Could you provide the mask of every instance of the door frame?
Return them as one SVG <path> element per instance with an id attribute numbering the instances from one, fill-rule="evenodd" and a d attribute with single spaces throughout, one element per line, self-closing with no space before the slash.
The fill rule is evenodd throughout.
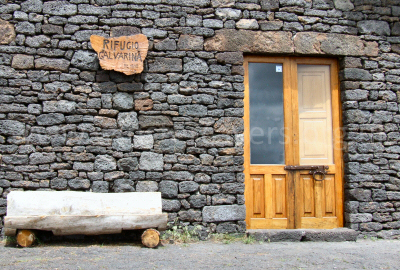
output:
<path id="1" fill-rule="evenodd" d="M 283 68 L 284 116 L 284 127 L 292 126 L 294 131 L 285 133 L 285 164 L 298 165 L 299 149 L 299 144 L 298 140 L 299 132 L 299 121 L 293 120 L 299 118 L 298 107 L 297 64 L 314 65 L 330 65 L 331 104 L 332 108 L 333 152 L 334 165 L 332 169 L 336 176 L 341 179 L 335 187 L 336 207 L 338 222 L 338 227 L 343 227 L 344 203 L 344 176 L 343 151 L 342 112 L 340 98 L 339 81 L 338 72 L 339 68 L 337 59 L 333 58 L 278 56 L 262 56 L 250 55 L 244 57 L 244 64 L 245 76 L 244 83 L 245 87 L 244 106 L 244 163 L 245 185 L 246 223 L 248 229 L 250 225 L 251 213 L 248 209 L 253 209 L 252 188 L 250 177 L 250 115 L 249 92 L 249 75 L 248 62 L 269 63 L 281 63 Z M 289 176 L 286 188 L 287 192 L 286 194 L 287 198 L 294 198 L 287 201 L 288 229 L 295 229 L 301 222 L 301 213 L 295 209 L 296 204 L 299 200 L 299 196 L 295 191 L 300 189 L 294 180 L 296 176 L 301 175 L 299 171 L 288 172 Z M 257 173 L 252 165 L 252 174 Z M 262 174 L 261 167 L 266 165 L 260 165 L 260 174 Z"/>

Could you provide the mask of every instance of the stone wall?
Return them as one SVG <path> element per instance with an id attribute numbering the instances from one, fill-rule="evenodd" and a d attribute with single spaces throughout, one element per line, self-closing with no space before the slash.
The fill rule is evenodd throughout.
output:
<path id="1" fill-rule="evenodd" d="M 400 4 L 396 0 L 132 0 L 0 1 L 0 152 L 2 159 L 0 174 L 0 217 L 5 214 L 7 193 L 14 189 L 35 190 L 42 189 L 91 191 L 98 192 L 161 191 L 163 199 L 163 210 L 169 213 L 169 221 L 187 225 L 200 225 L 208 232 L 245 232 L 243 154 L 243 108 L 244 86 L 243 53 L 258 53 L 264 55 L 332 56 L 340 59 L 340 70 L 345 148 L 345 225 L 372 236 L 394 237 L 400 233 L 400 145 L 398 93 L 400 89 Z M 96 56 L 89 42 L 90 35 L 114 36 L 143 33 L 151 40 L 143 74 L 128 76 L 117 72 L 101 70 Z"/>

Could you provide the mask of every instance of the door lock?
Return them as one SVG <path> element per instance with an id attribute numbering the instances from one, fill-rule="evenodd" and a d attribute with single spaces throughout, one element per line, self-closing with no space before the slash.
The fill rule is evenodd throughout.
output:
<path id="1" fill-rule="evenodd" d="M 309 174 L 313 176 L 313 178 L 317 181 L 322 181 L 324 180 L 327 173 L 327 171 L 329 168 L 329 166 L 321 165 L 289 165 L 284 167 L 285 170 L 309 170 Z"/>

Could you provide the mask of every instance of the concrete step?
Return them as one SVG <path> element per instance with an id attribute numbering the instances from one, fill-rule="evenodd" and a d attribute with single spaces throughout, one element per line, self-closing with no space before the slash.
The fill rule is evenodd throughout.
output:
<path id="1" fill-rule="evenodd" d="M 348 228 L 338 228 L 334 229 L 255 229 L 247 230 L 247 235 L 254 237 L 256 241 L 275 242 L 298 242 L 302 241 L 323 242 L 333 242 L 352 241 L 356 241 L 358 236 L 359 232 Z"/>

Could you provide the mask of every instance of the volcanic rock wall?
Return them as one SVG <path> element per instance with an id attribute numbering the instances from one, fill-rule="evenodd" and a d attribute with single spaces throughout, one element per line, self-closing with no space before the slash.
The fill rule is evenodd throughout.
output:
<path id="1" fill-rule="evenodd" d="M 6 214 L 6 196 L 10 190 L 77 190 L 99 192 L 161 191 L 164 211 L 169 213 L 169 221 L 185 225 L 199 225 L 209 232 L 245 232 L 245 221 L 243 158 L 243 114 L 244 82 L 243 54 L 322 56 L 331 56 L 340 59 L 340 71 L 345 149 L 345 218 L 347 226 L 372 236 L 393 237 L 400 234 L 400 138 L 399 125 L 400 121 L 398 92 L 400 88 L 400 5 L 397 0 L 147 0 L 126 0 L 14 1 L 0 0 L 0 152 L 2 159 L 0 174 L 0 216 Z M 90 35 L 113 37 L 138 33 L 146 34 L 150 43 L 143 73 L 129 76 L 117 72 L 100 70 L 97 56 L 89 43 Z"/>

